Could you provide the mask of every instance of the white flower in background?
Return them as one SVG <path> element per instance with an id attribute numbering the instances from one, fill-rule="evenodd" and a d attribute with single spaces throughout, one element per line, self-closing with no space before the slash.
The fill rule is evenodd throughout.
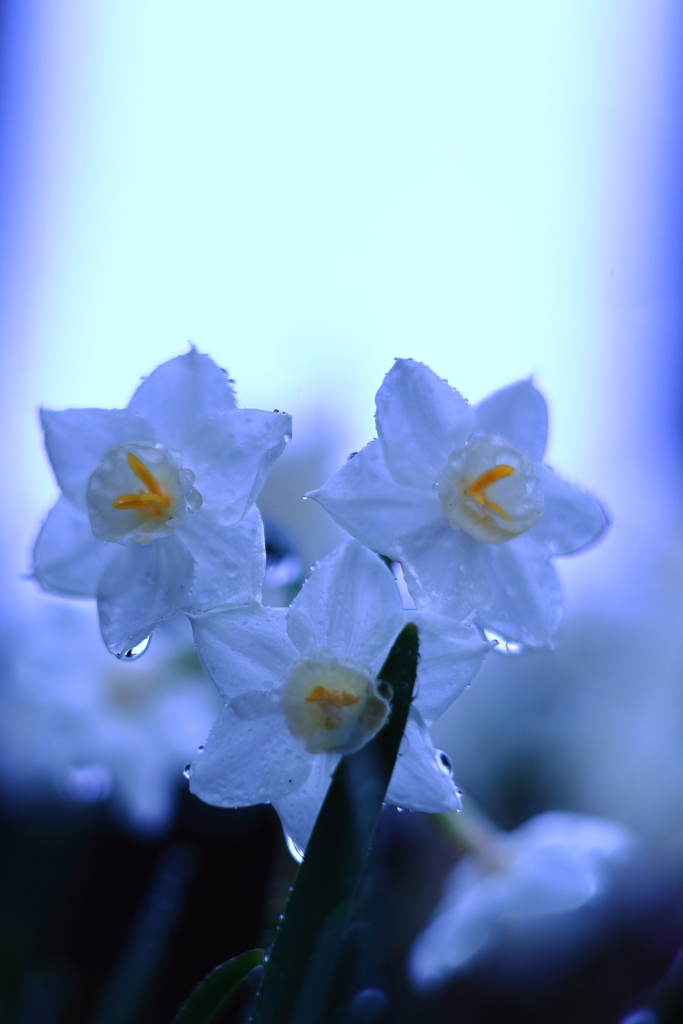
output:
<path id="1" fill-rule="evenodd" d="M 46 447 L 62 495 L 49 514 L 37 538 L 34 555 L 34 576 L 45 590 L 66 596 L 97 598 L 102 634 L 109 649 L 119 655 L 146 640 L 157 623 L 181 610 L 195 612 L 233 600 L 247 600 L 258 595 L 265 566 L 261 519 L 253 505 L 270 467 L 291 436 L 291 418 L 285 414 L 237 408 L 231 380 L 209 357 L 192 349 L 186 354 L 162 364 L 139 386 L 126 410 L 72 409 L 60 412 L 41 410 Z"/>
<path id="2" fill-rule="evenodd" d="M 95 802 L 110 797 L 115 810 L 136 830 L 155 831 L 169 825 L 181 785 L 183 768 L 204 741 L 222 702 L 200 666 L 193 649 L 189 627 L 183 618 L 161 625 L 146 658 L 125 665 L 111 658 L 103 648 L 93 608 L 58 604 L 32 616 L 14 630 L 4 644 L 4 669 L 0 695 L 0 784 L 7 798 L 23 803 L 47 790 L 78 801 Z"/>
<path id="3" fill-rule="evenodd" d="M 598 500 L 568 483 L 542 464 L 547 432 L 547 412 L 544 399 L 528 380 L 496 392 L 473 409 L 459 394 L 422 363 L 399 358 L 385 378 L 376 396 L 377 438 L 356 455 L 323 487 L 308 495 L 321 503 L 338 524 L 364 543 L 401 564 L 407 585 L 418 607 L 463 619 L 474 612 L 478 625 L 506 638 L 533 646 L 547 645 L 560 622 L 561 596 L 551 556 L 575 553 L 597 540 L 608 523 Z"/>
<path id="4" fill-rule="evenodd" d="M 409 974 L 416 987 L 426 989 L 436 987 L 455 974 L 469 970 L 485 956 L 505 944 L 514 948 L 534 937 L 537 949 L 560 938 L 571 922 L 569 916 L 606 891 L 614 865 L 629 856 L 633 848 L 633 835 L 617 823 L 566 812 L 548 812 L 533 818 L 514 831 L 489 837 L 481 856 L 463 856 L 446 880 L 444 893 L 424 931 L 415 940 L 409 958 Z"/>
<path id="5" fill-rule="evenodd" d="M 376 676 L 406 619 L 394 580 L 384 562 L 362 545 L 353 541 L 342 545 L 319 563 L 288 610 L 255 604 L 214 611 L 193 619 L 195 640 L 202 663 L 228 702 L 191 770 L 190 789 L 208 803 L 231 808 L 271 801 L 280 815 L 285 831 L 298 847 L 304 848 L 340 757 L 365 745 L 383 725 L 389 712 L 388 693 Z M 414 809 L 435 812 L 459 807 L 457 791 L 429 737 L 427 727 L 473 679 L 490 648 L 473 629 L 433 615 L 416 613 L 410 616 L 419 628 L 420 654 L 416 692 L 386 801 Z"/>

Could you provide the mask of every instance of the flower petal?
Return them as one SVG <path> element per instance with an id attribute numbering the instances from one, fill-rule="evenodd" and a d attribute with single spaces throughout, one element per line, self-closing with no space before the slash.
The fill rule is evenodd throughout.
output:
<path id="1" fill-rule="evenodd" d="M 292 434 L 292 419 L 288 414 L 251 409 L 234 409 L 206 420 L 193 419 L 192 430 L 185 431 L 183 454 L 185 465 L 195 473 L 197 487 L 202 495 L 204 508 L 220 512 L 226 525 L 237 522 L 255 500 L 273 463 L 283 451 Z"/>
<path id="2" fill-rule="evenodd" d="M 315 755 L 311 760 L 311 771 L 305 782 L 298 788 L 286 795 L 272 801 L 280 817 L 285 833 L 290 836 L 300 849 L 305 849 L 310 838 L 316 819 L 321 808 L 331 781 L 331 776 L 340 759 L 339 755 Z"/>
<path id="3" fill-rule="evenodd" d="M 462 530 L 452 528 L 443 517 L 414 532 L 401 537 L 398 559 L 401 563 L 408 590 L 420 609 L 429 610 L 461 621 L 475 609 L 487 606 L 490 599 L 490 587 L 487 552 L 491 546 L 481 543 Z"/>
<path id="4" fill-rule="evenodd" d="M 488 606 L 478 611 L 477 622 L 483 627 L 488 627 L 508 638 L 532 647 L 551 646 L 551 638 L 559 626 L 562 613 L 562 599 L 558 580 L 547 551 L 540 547 L 528 533 L 504 544 L 488 546 L 490 597 Z"/>
<path id="5" fill-rule="evenodd" d="M 474 612 L 476 622 L 483 628 L 489 628 L 511 640 L 535 647 L 549 645 L 561 619 L 562 603 L 558 580 L 547 550 L 536 542 L 530 531 L 503 544 L 492 545 L 481 543 L 460 530 L 454 530 L 445 522 L 435 529 L 426 528 L 401 538 L 401 562 L 407 586 L 419 609 L 454 618 L 459 621 Z"/>
<path id="6" fill-rule="evenodd" d="M 429 490 L 413 488 L 396 483 L 387 469 L 380 440 L 373 440 L 350 460 L 321 488 L 306 495 L 319 502 L 338 524 L 369 547 L 390 557 L 397 558 L 396 539 L 405 533 L 414 531 L 426 523 L 443 520 L 443 512 L 437 496 Z"/>
<path id="7" fill-rule="evenodd" d="M 521 381 L 495 392 L 476 406 L 474 412 L 477 431 L 484 434 L 493 434 L 502 437 L 531 461 L 538 462 L 542 460 L 546 445 L 548 424 L 547 406 L 544 398 L 529 379 Z"/>
<path id="8" fill-rule="evenodd" d="M 225 807 L 238 807 L 270 802 L 292 792 L 304 784 L 311 770 L 311 757 L 286 728 L 281 714 L 273 714 L 256 717 L 242 718 L 227 705 L 212 728 L 203 752 L 191 768 L 190 790 L 209 804 Z"/>
<path id="9" fill-rule="evenodd" d="M 417 710 L 411 707 L 402 744 L 406 750 L 399 752 L 385 799 L 387 803 L 429 813 L 438 813 L 461 808 L 457 790 L 450 776 L 440 765 L 425 723 Z"/>
<path id="10" fill-rule="evenodd" d="M 130 413 L 147 418 L 154 426 L 156 438 L 172 448 L 182 451 L 187 437 L 195 433 L 198 423 L 235 408 L 236 402 L 234 391 L 226 373 L 208 355 L 200 354 L 193 346 L 189 352 L 170 360 L 157 367 L 138 387 L 129 404 L 128 409 Z"/>
<path id="11" fill-rule="evenodd" d="M 253 508 L 234 526 L 226 526 L 220 517 L 203 509 L 189 516 L 179 535 L 195 559 L 195 579 L 184 607 L 185 611 L 195 615 L 227 603 L 248 603 L 259 595 L 265 571 L 265 551 L 262 520 L 257 509 Z"/>
<path id="12" fill-rule="evenodd" d="M 425 365 L 410 359 L 397 359 L 385 378 L 376 396 L 376 426 L 390 472 L 397 482 L 409 486 L 431 488 L 433 481 L 443 468 L 452 450 L 465 444 L 473 429 L 474 421 L 472 409 L 462 396 Z"/>
<path id="13" fill-rule="evenodd" d="M 492 936 L 496 912 L 498 908 L 497 891 L 493 887 L 470 890 L 463 886 L 458 887 L 459 878 L 463 873 L 459 868 L 469 866 L 468 860 L 459 863 L 446 881 L 446 891 L 431 920 L 414 942 L 409 957 L 408 968 L 411 980 L 417 989 L 428 990 L 442 985 L 450 976 L 459 971 L 486 947 Z"/>
<path id="14" fill-rule="evenodd" d="M 103 638 L 109 650 L 118 654 L 137 645 L 150 634 L 158 622 L 173 615 L 184 606 L 193 577 L 194 560 L 188 549 L 176 536 L 172 536 L 143 545 L 137 544 L 126 546 L 104 570 L 97 591 L 98 607 Z"/>
<path id="15" fill-rule="evenodd" d="M 291 665 L 298 659 L 298 653 L 286 634 L 285 610 L 280 608 L 266 608 L 255 604 L 246 607 L 217 610 L 191 619 L 196 647 L 204 668 L 226 699 L 232 699 L 235 695 L 255 690 L 268 692 L 282 685 Z"/>
<path id="16" fill-rule="evenodd" d="M 94 537 L 86 514 L 78 510 L 64 497 L 60 497 L 49 513 L 40 530 L 34 549 L 34 565 L 33 574 L 44 590 L 71 597 L 95 598 L 101 573 L 121 549 L 118 545 L 108 544 Z"/>
<path id="17" fill-rule="evenodd" d="M 341 545 L 317 565 L 287 612 L 287 628 L 290 638 L 302 654 L 322 648 L 369 666 L 378 671 L 402 624 L 402 608 L 400 596 L 391 572 L 378 556 L 355 540 Z"/>
<path id="18" fill-rule="evenodd" d="M 154 439 L 153 429 L 148 421 L 132 414 L 128 410 L 72 409 L 57 411 L 41 409 L 41 421 L 45 436 L 45 445 L 58 484 L 66 498 L 77 508 L 86 510 L 86 488 L 89 477 L 97 467 L 103 455 L 117 444 L 144 439 Z"/>
<path id="19" fill-rule="evenodd" d="M 608 515 L 595 497 L 562 479 L 547 466 L 542 466 L 541 471 L 541 481 L 544 492 L 544 507 L 540 518 L 530 532 L 536 541 L 545 546 L 552 555 L 569 555 L 584 549 L 597 541 L 609 524 Z"/>
<path id="20" fill-rule="evenodd" d="M 419 660 L 417 676 L 417 693 L 413 705 L 428 724 L 440 717 L 460 694 L 469 686 L 481 668 L 493 644 L 482 641 L 481 636 L 474 626 L 459 623 L 450 618 L 426 612 L 413 610 L 404 612 L 405 622 L 413 621 L 419 628 Z"/>

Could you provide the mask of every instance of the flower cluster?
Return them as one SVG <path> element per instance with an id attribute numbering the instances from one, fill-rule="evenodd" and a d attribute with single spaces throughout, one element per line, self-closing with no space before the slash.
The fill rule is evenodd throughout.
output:
<path id="1" fill-rule="evenodd" d="M 427 729 L 472 680 L 498 635 L 528 645 L 547 645 L 560 619 L 560 595 L 550 557 L 577 551 L 597 539 L 607 522 L 598 501 L 560 479 L 543 464 L 547 415 L 544 400 L 529 381 L 496 393 L 474 409 L 424 364 L 398 359 L 377 393 L 377 437 L 313 495 L 353 537 L 320 562 L 288 609 L 264 607 L 261 597 L 265 558 L 262 524 L 254 503 L 269 469 L 292 435 L 289 415 L 237 408 L 231 380 L 206 356 L 193 350 L 160 366 L 138 389 L 126 410 L 42 411 L 46 446 L 62 495 L 43 525 L 35 546 L 34 575 L 46 590 L 71 597 L 96 597 L 102 634 L 109 650 L 122 657 L 144 645 L 158 623 L 183 610 L 190 618 L 199 657 L 226 704 L 190 774 L 191 789 L 209 803 L 232 807 L 273 802 L 294 845 L 304 848 L 338 760 L 373 739 L 391 713 L 390 694 L 378 680 L 379 671 L 401 628 L 410 620 L 418 625 L 420 650 L 416 695 L 387 795 L 388 802 L 436 813 L 458 807 L 458 792 Z M 387 561 L 399 562 L 416 608 L 406 611 Z"/>

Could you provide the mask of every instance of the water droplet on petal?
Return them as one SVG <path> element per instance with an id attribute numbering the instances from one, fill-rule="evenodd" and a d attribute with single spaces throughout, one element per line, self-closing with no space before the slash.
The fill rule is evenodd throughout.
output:
<path id="1" fill-rule="evenodd" d="M 490 629 L 483 629 L 484 635 L 487 641 L 496 643 L 494 650 L 497 653 L 503 655 L 518 655 L 524 653 L 526 649 L 525 645 L 519 642 L 507 638 L 502 634 Z"/>
<path id="2" fill-rule="evenodd" d="M 453 765 L 451 760 L 447 753 L 441 750 L 436 750 L 436 758 L 438 766 L 445 775 L 452 779 L 453 775 Z"/>
<path id="3" fill-rule="evenodd" d="M 191 763 L 189 763 L 184 766 L 183 770 L 183 774 L 184 778 L 188 780 L 190 779 L 191 771 Z"/>
<path id="4" fill-rule="evenodd" d="M 285 839 L 288 851 L 295 861 L 300 864 L 304 859 L 304 852 L 286 832 L 285 834 Z"/>
<path id="5" fill-rule="evenodd" d="M 198 752 L 202 753 L 205 749 L 205 747 L 204 745 L 200 745 L 198 748 Z"/>
<path id="6" fill-rule="evenodd" d="M 354 1019 L 369 1024 L 381 1020 L 385 1017 L 389 1004 L 388 996 L 383 990 L 376 988 L 366 988 L 356 993 L 349 1004 L 350 1013 Z"/>
<path id="7" fill-rule="evenodd" d="M 136 660 L 146 652 L 150 644 L 152 637 L 152 633 L 139 643 L 126 651 L 118 653 L 115 655 L 119 660 L 130 661 Z"/>

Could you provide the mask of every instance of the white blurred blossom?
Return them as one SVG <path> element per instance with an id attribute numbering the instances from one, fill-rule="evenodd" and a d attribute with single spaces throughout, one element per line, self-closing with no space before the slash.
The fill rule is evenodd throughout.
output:
<path id="1" fill-rule="evenodd" d="M 130 662 L 113 660 L 102 646 L 94 608 L 40 602 L 42 607 L 17 627 L 5 645 L 5 670 L 0 692 L 0 785 L 6 798 L 23 802 L 55 789 L 62 797 L 92 803 L 111 797 L 113 808 L 134 830 L 157 831 L 170 823 L 184 767 L 204 741 L 220 706 L 220 698 L 198 663 L 186 623 L 176 620 L 160 625 L 144 659 Z"/>
<path id="2" fill-rule="evenodd" d="M 519 382 L 490 396 L 474 408 L 424 364 L 399 358 L 385 378 L 376 396 L 377 438 L 354 457 L 323 487 L 311 493 L 344 529 L 372 548 L 400 563 L 409 590 L 417 606 L 462 620 L 472 614 L 480 626 L 504 638 L 532 646 L 548 645 L 561 617 L 561 595 L 551 557 L 571 554 L 598 540 L 608 522 L 598 500 L 561 479 L 542 462 L 547 437 L 547 411 L 544 399 L 530 381 Z"/>
<path id="3" fill-rule="evenodd" d="M 631 833 L 615 822 L 555 810 L 534 817 L 513 832 L 487 835 L 479 849 L 463 857 L 448 876 L 442 897 L 424 931 L 415 940 L 409 958 L 410 975 L 415 987 L 429 989 L 444 983 L 450 976 L 470 970 L 477 961 L 502 946 L 512 947 L 535 938 L 537 949 L 562 942 L 563 933 L 573 923 L 572 916 L 608 889 L 612 866 L 631 855 L 634 841 Z"/>

